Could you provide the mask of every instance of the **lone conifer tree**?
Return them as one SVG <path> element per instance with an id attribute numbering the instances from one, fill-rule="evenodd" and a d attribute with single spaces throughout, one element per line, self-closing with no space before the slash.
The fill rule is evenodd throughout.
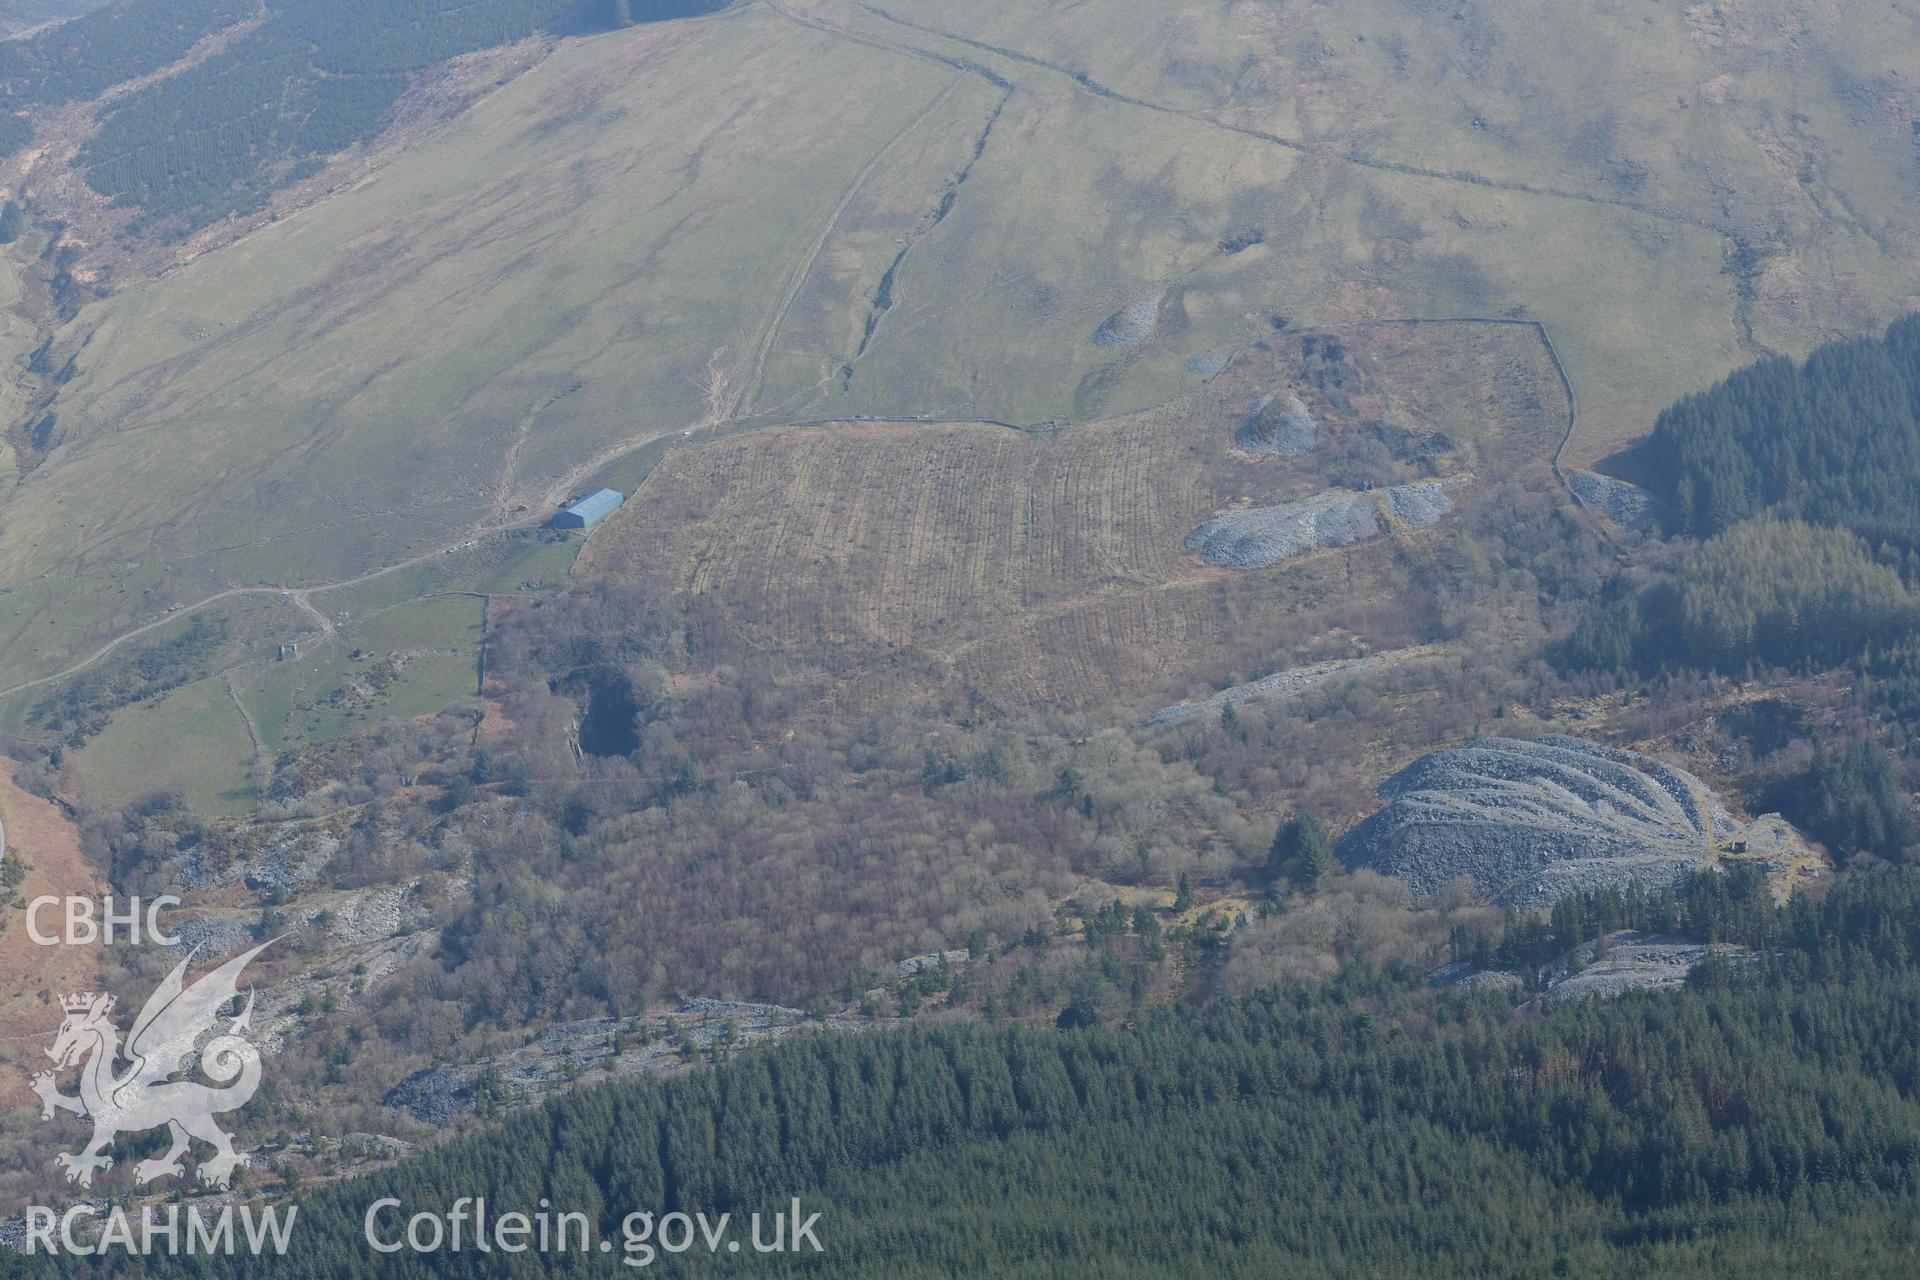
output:
<path id="1" fill-rule="evenodd" d="M 1332 844 L 1319 820 L 1312 813 L 1300 813 L 1280 825 L 1271 845 L 1266 868 L 1270 880 L 1276 883 L 1285 875 L 1298 889 L 1311 890 L 1335 863 Z"/>

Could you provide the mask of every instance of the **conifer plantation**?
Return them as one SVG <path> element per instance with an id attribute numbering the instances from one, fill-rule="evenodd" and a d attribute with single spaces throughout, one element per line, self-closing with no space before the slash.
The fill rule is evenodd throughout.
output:
<path id="1" fill-rule="evenodd" d="M 819 1037 L 661 1083 L 585 1089 L 386 1173 L 303 1196 L 304 1250 L 275 1274 L 309 1277 L 578 1274 L 584 1260 L 429 1255 L 370 1259 L 361 1235 L 364 1206 L 386 1195 L 440 1213 L 462 1195 L 484 1195 L 499 1213 L 547 1200 L 591 1214 L 599 1236 L 616 1240 L 629 1209 L 737 1214 L 785 1207 L 794 1194 L 821 1217 L 822 1254 L 790 1259 L 662 1255 L 660 1273 L 896 1277 L 990 1274 L 1033 1276 L 1909 1276 L 1920 1240 L 1912 1212 L 1920 1159 L 1920 872 L 1857 875 L 1823 897 L 1772 907 L 1762 879 L 1703 878 L 1680 902 L 1591 898 L 1554 913 L 1562 941 L 1622 924 L 1670 923 L 1755 950 L 1699 969 L 1684 991 L 1555 1006 L 1517 1018 L 1507 998 L 1459 996 L 1353 967 L 1328 986 L 1284 988 L 1102 1032 L 952 1024 L 900 1033 Z M 153 1275 L 252 1275 L 248 1259 L 230 1266 L 155 1268 Z"/>
<path id="2" fill-rule="evenodd" d="M 566 1280 L 631 1275 L 838 1280 L 1901 1280 L 1920 1277 L 1920 18 L 1915 2 L 1284 0 L 0 0 L 0 1280 Z"/>

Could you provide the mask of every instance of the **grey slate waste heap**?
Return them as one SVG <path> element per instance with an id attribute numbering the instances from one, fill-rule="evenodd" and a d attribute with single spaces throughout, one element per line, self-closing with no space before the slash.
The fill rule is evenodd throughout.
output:
<path id="1" fill-rule="evenodd" d="M 1495 737 L 1429 754 L 1389 778 L 1379 790 L 1387 805 L 1347 832 L 1336 849 L 1344 864 L 1400 878 L 1424 896 L 1460 875 L 1470 876 L 1480 895 L 1503 906 L 1542 907 L 1574 891 L 1639 883 L 1648 889 L 1671 886 L 1687 877 L 1711 849 L 1742 826 L 1695 777 L 1648 757 L 1561 735 L 1530 742 Z"/>
<path id="2" fill-rule="evenodd" d="M 1391 488 L 1370 491 L 1328 490 L 1291 503 L 1224 512 L 1200 525 L 1185 537 L 1184 546 L 1214 564 L 1232 568 L 1263 568 L 1316 549 L 1347 546 L 1381 536 L 1386 515 L 1420 529 L 1431 526 L 1454 508 L 1443 481 L 1423 481 Z"/>
<path id="3" fill-rule="evenodd" d="M 1253 407 L 1246 421 L 1235 433 L 1235 442 L 1242 447 L 1256 453 L 1268 453 L 1283 457 L 1299 457 L 1311 452 L 1318 440 L 1319 426 L 1305 404 L 1291 392 L 1279 392 L 1261 398 Z"/>

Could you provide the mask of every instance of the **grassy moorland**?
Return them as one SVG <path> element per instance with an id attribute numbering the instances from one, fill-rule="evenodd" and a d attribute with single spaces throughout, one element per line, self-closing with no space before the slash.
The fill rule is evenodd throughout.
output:
<path id="1" fill-rule="evenodd" d="M 967 294 L 986 291 L 998 315 L 1047 315 L 1027 358 L 1054 353 L 1127 297 L 1184 284 L 1190 350 L 1271 307 L 1319 323 L 1347 314 L 1527 311 L 1552 325 L 1581 389 L 1588 424 L 1573 456 L 1593 459 L 1644 433 L 1660 405 L 1764 347 L 1802 351 L 1821 338 L 1882 324 L 1912 296 L 1911 274 L 1882 274 L 1911 253 L 1911 18 L 1865 6 L 1758 4 L 1564 11 L 1523 3 L 1494 12 L 1409 14 L 1397 5 L 1236 5 L 1166 14 L 1157 6 L 970 6 L 962 23 L 944 5 L 808 0 L 779 7 L 797 18 L 902 50 L 970 58 L 1021 86 L 944 234 L 910 261 L 895 310 L 965 308 Z M 939 367 L 940 336 L 892 344 L 905 368 Z M 1023 181 L 1027 140 L 1048 144 L 1049 182 Z M 1216 243 L 1258 231 L 1262 245 L 1218 263 Z"/>
<path id="2" fill-rule="evenodd" d="M 769 0 L 716 15 L 548 44 L 498 75 L 417 103 L 326 192 L 288 199 L 270 222 L 156 277 L 107 280 L 28 371 L 23 340 L 17 364 L 37 406 L 14 434 L 23 474 L 0 502 L 0 686 L 63 671 L 130 629 L 228 589 L 310 588 L 408 564 L 372 585 L 391 597 L 440 551 L 539 515 L 578 483 L 631 477 L 691 427 L 731 430 L 877 415 L 1034 425 L 1121 420 L 1197 389 L 1231 352 L 1285 327 L 1340 327 L 1392 317 L 1527 317 L 1545 321 L 1580 397 L 1569 462 L 1597 460 L 1645 434 L 1658 407 L 1766 348 L 1800 352 L 1829 334 L 1867 329 L 1912 303 L 1912 19 L 1865 5 L 1778 3 L 1414 14 L 1389 5 L 1231 5 L 1171 13 L 1135 0 L 1066 8 Z M 294 607 L 252 656 L 316 624 Z M 1403 389 L 1446 368 L 1437 356 L 1393 372 Z M 1121 495 L 1111 521 L 1159 529 Z M 46 249 L 38 231 L 11 251 L 24 260 Z"/>
<path id="3" fill-rule="evenodd" d="M 339 579 L 429 550 L 524 504 L 548 504 L 569 470 L 604 447 L 674 433 L 706 413 L 701 379 L 715 350 L 747 351 L 779 279 L 874 152 L 936 91 L 914 63 L 879 62 L 822 38 L 796 38 L 784 25 L 716 19 L 571 45 L 359 189 L 83 313 L 69 336 L 89 353 L 55 402 L 61 441 L 8 502 L 0 535 L 0 575 L 23 584 L 57 568 L 67 577 L 55 626 L 15 633 L 10 674 L 39 674 L 154 607 L 128 584 L 163 579 L 171 601 L 193 600 L 235 582 L 298 585 Z M 822 114 L 845 107 L 848 86 L 862 86 L 869 108 L 832 133 L 813 127 Z M 814 83 L 818 109 L 796 109 Z"/>

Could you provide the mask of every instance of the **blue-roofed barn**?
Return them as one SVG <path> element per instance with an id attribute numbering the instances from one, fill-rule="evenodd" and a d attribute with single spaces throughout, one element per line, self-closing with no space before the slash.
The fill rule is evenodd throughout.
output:
<path id="1" fill-rule="evenodd" d="M 552 522 L 555 527 L 580 529 L 593 525 L 621 506 L 623 502 L 623 495 L 617 491 L 603 488 L 574 502 L 556 515 Z"/>

